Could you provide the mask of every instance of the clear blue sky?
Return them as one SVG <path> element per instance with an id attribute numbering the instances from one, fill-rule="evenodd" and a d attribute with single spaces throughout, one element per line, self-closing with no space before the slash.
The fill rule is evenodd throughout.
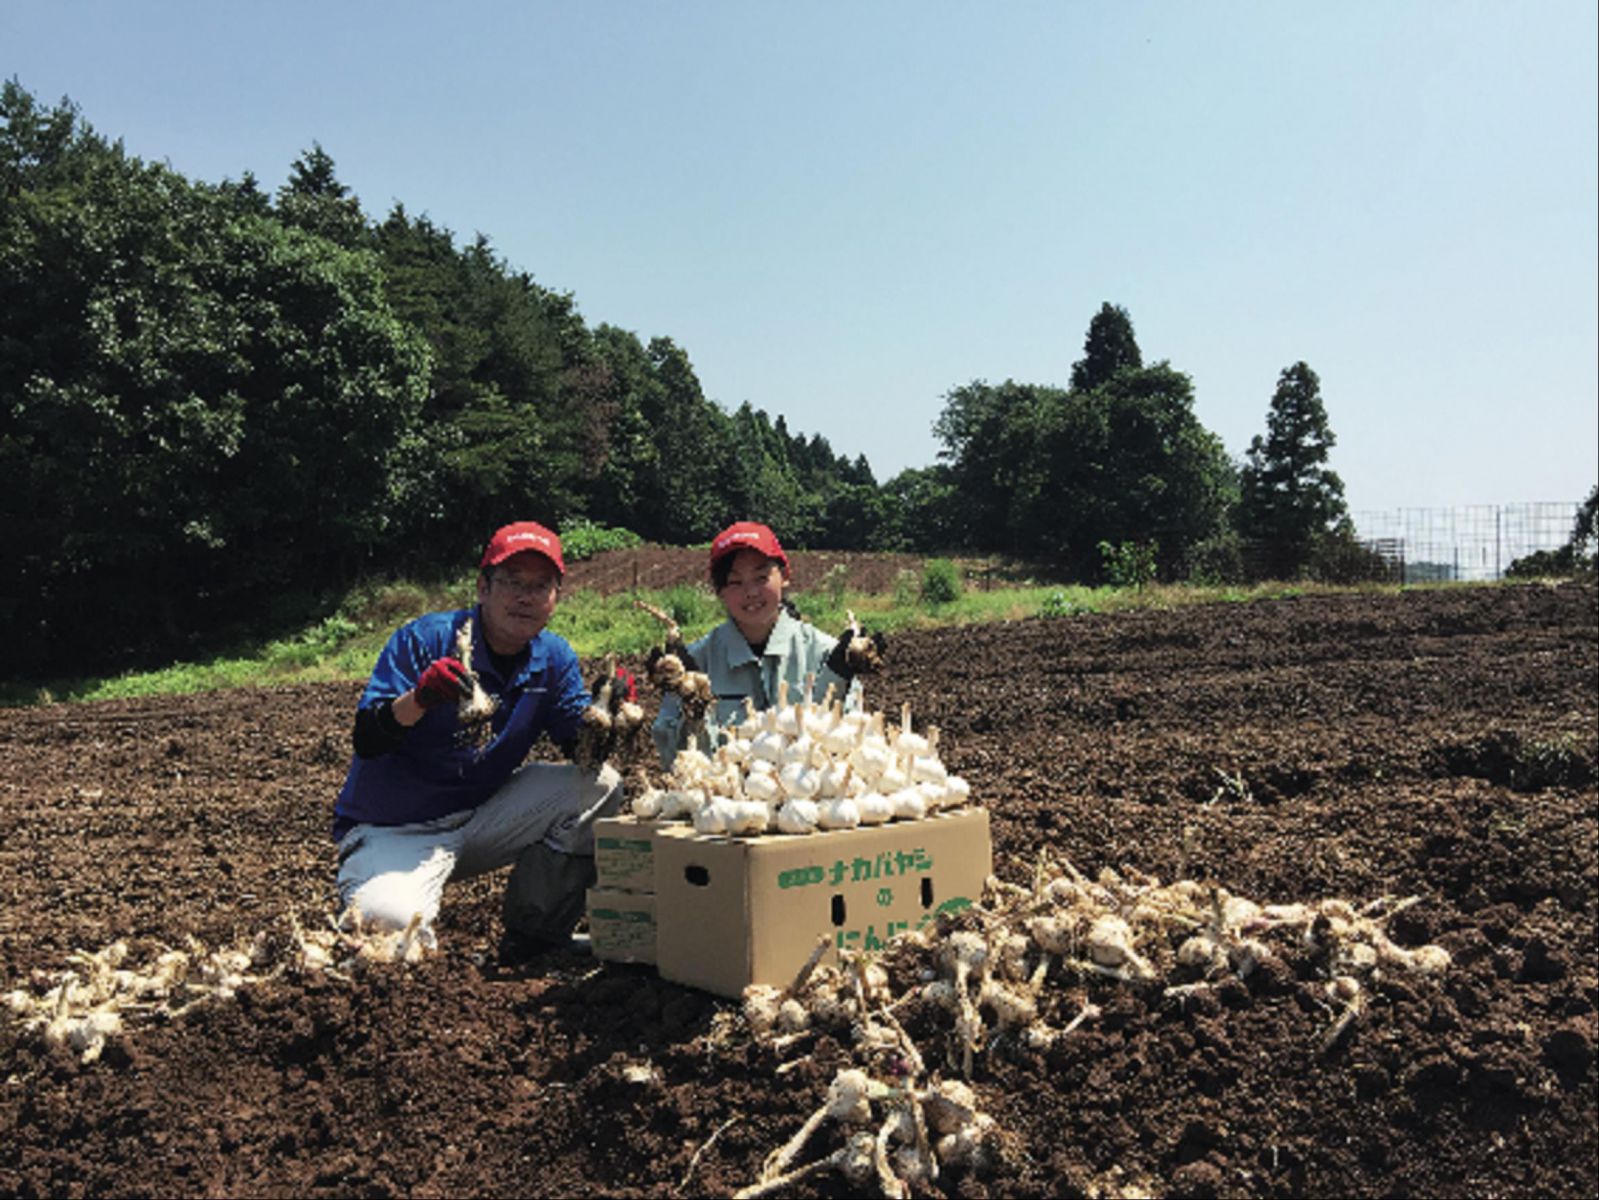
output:
<path id="1" fill-rule="evenodd" d="M 1263 425 L 1278 373 L 1299 359 L 1316 369 L 1338 444 L 1332 455 L 1354 509 L 1584 498 L 1599 476 L 1599 37 L 1594 0 L 1269 2 L 829 3 L 247 3 L 9 1 L 0 6 L 0 70 L 49 103 L 70 95 L 97 130 L 198 180 L 254 174 L 271 190 L 316 140 L 374 218 L 399 201 L 467 239 L 481 231 L 513 266 L 575 297 L 586 320 L 674 338 L 689 354 L 708 395 L 730 409 L 746 400 L 848 454 L 866 453 L 879 478 L 936 461 L 932 425 L 949 390 L 977 378 L 1065 385 L 1091 318 L 1106 299 L 1129 309 L 1146 361 L 1165 359 L 1194 378 L 1198 417 L 1239 457 Z"/>

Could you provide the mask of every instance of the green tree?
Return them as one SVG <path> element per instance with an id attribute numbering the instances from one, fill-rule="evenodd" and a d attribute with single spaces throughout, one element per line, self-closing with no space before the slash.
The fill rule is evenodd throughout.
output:
<path id="1" fill-rule="evenodd" d="M 952 469 L 943 463 L 931 467 L 906 469 L 885 483 L 881 490 L 883 499 L 882 522 L 878 535 L 868 546 L 872 549 L 906 551 L 926 554 L 945 552 L 960 545 L 966 528 L 965 503 Z"/>
<path id="2" fill-rule="evenodd" d="M 1110 381 L 1121 371 L 1139 369 L 1142 365 L 1142 357 L 1135 336 L 1130 316 L 1125 308 L 1105 302 L 1091 321 L 1084 343 L 1084 357 L 1073 365 L 1071 376 L 1071 391 L 1091 391 Z"/>
<path id="3" fill-rule="evenodd" d="M 367 223 L 358 201 L 338 179 L 334 161 L 317 142 L 292 164 L 289 178 L 278 193 L 276 211 L 281 221 L 348 248 L 355 248 L 367 243 Z"/>
<path id="4" fill-rule="evenodd" d="M 1592 560 L 1599 549 L 1599 485 L 1596 485 L 1578 510 L 1567 545 L 1570 549 L 1574 559 L 1579 560 L 1585 558 Z"/>
<path id="5" fill-rule="evenodd" d="M 1151 367 L 1123 371 L 1090 393 L 1043 390 L 1010 520 L 1016 542 L 1025 554 L 1053 559 L 1078 578 L 1100 578 L 1104 569 L 1099 543 L 1158 543 L 1158 569 L 1163 578 L 1177 575 L 1193 547 L 1221 530 L 1233 490 L 1232 468 L 1219 439 L 1201 425 L 1194 414 L 1192 381 L 1163 361 Z"/>
<path id="6" fill-rule="evenodd" d="M 405 473 L 396 465 L 422 402 L 427 352 L 385 306 L 376 261 L 241 207 L 236 192 L 191 184 L 169 168 L 134 160 L 93 133 L 68 104 L 45 114 L 17 87 L 7 86 L 0 156 L 6 187 L 0 230 L 0 553 L 9 568 L 0 610 L 28 631 L 23 654 L 59 668 L 160 644 L 165 649 L 227 616 L 258 615 L 289 579 L 311 586 L 348 568 L 382 539 Z M 116 637 L 75 639 L 81 629 L 103 627 L 107 594 L 116 596 Z"/>
<path id="7" fill-rule="evenodd" d="M 1048 390 L 1008 380 L 997 387 L 977 380 L 947 394 L 944 408 L 934 425 L 934 432 L 943 444 L 938 456 L 948 468 L 949 480 L 963 500 L 958 511 L 940 514 L 944 534 L 952 538 L 937 549 L 967 548 L 1023 552 L 1011 523 L 1013 504 L 1031 455 L 1037 413 Z"/>
<path id="8" fill-rule="evenodd" d="M 1310 563 L 1318 540 L 1347 512 L 1340 477 L 1325 466 L 1335 440 L 1321 396 L 1318 376 L 1303 360 L 1282 371 L 1268 411 L 1266 436 L 1253 438 L 1241 475 L 1237 518 L 1240 535 L 1260 543 L 1268 572 L 1274 577 L 1292 578 Z"/>
<path id="9" fill-rule="evenodd" d="M 457 561 L 510 512 L 533 515 L 554 524 L 583 513 L 621 525 L 631 517 L 631 481 L 619 478 L 613 437 L 624 414 L 617 395 L 617 373 L 582 320 L 571 297 L 539 286 L 529 274 L 513 271 L 481 236 L 458 248 L 451 233 L 397 205 L 372 234 L 384 264 L 386 293 L 397 315 L 422 332 L 431 347 L 433 365 L 423 419 L 429 451 L 417 465 L 415 502 L 407 506 L 407 547 L 436 563 Z"/>

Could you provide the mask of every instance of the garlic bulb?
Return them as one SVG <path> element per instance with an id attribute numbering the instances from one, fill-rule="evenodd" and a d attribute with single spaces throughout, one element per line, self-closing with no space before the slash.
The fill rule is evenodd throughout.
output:
<path id="1" fill-rule="evenodd" d="M 768 772 L 752 773 L 745 778 L 743 786 L 745 794 L 749 799 L 773 804 L 782 800 L 786 794 L 774 773 Z"/>
<path id="2" fill-rule="evenodd" d="M 889 798 L 876 791 L 869 791 L 854 799 L 863 825 L 874 826 L 885 823 L 893 818 L 895 814 L 893 803 Z"/>
<path id="3" fill-rule="evenodd" d="M 803 734 L 788 744 L 782 752 L 781 763 L 785 765 L 792 763 L 810 764 L 815 754 L 815 744 L 809 736 Z"/>
<path id="4" fill-rule="evenodd" d="M 711 759 L 699 750 L 696 736 L 689 735 L 687 747 L 679 752 L 673 762 L 672 769 L 673 777 L 685 785 L 689 785 L 698 780 L 711 766 Z"/>
<path id="5" fill-rule="evenodd" d="M 820 782 L 820 773 L 805 763 L 793 762 L 784 766 L 778 775 L 778 780 L 786 796 L 809 799 L 817 795 Z"/>
<path id="6" fill-rule="evenodd" d="M 762 715 L 756 709 L 752 697 L 746 696 L 744 700 L 745 708 L 745 718 L 735 728 L 736 737 L 745 741 L 751 741 L 762 732 L 765 727 Z"/>
<path id="7" fill-rule="evenodd" d="M 888 797 L 893 807 L 895 820 L 921 820 L 927 815 L 926 801 L 919 789 L 914 787 L 903 787 Z"/>
<path id="8" fill-rule="evenodd" d="M 819 770 L 817 796 L 826 799 L 848 794 L 848 786 L 852 773 L 852 768 L 848 763 L 835 760 L 829 762 Z"/>
<path id="9" fill-rule="evenodd" d="M 708 802 L 693 815 L 693 822 L 696 832 L 703 835 L 718 835 L 728 833 L 731 822 L 737 816 L 735 802 L 719 797 Z"/>
<path id="10" fill-rule="evenodd" d="M 736 836 L 758 835 L 766 832 L 770 818 L 770 810 L 766 804 L 755 800 L 732 801 L 726 832 Z"/>
<path id="11" fill-rule="evenodd" d="M 834 713 L 834 694 L 837 686 L 830 683 L 821 702 L 817 705 L 806 704 L 801 719 L 804 732 L 815 740 L 819 740 L 831 731 L 838 720 Z"/>
<path id="12" fill-rule="evenodd" d="M 818 825 L 824 829 L 847 829 L 857 827 L 861 822 L 859 810 L 855 802 L 847 797 L 838 797 L 818 803 Z"/>
<path id="13" fill-rule="evenodd" d="M 788 681 L 780 680 L 778 687 L 778 697 L 774 712 L 774 728 L 786 737 L 791 739 L 799 736 L 802 731 L 801 717 L 797 707 L 789 705 L 788 695 Z"/>
<path id="14" fill-rule="evenodd" d="M 814 832 L 818 826 L 819 813 L 817 804 L 810 800 L 790 797 L 777 812 L 777 827 L 780 832 L 787 834 L 806 834 Z"/>
<path id="15" fill-rule="evenodd" d="M 861 723 L 843 717 L 841 713 L 841 702 L 835 700 L 832 711 L 833 716 L 830 728 L 820 735 L 814 735 L 827 753 L 838 758 L 847 757 L 858 745 L 861 735 Z M 854 717 L 860 714 L 850 714 Z"/>
<path id="16" fill-rule="evenodd" d="M 777 729 L 762 731 L 751 741 L 750 758 L 777 764 L 783 760 L 783 752 L 787 744 L 787 739 Z"/>
<path id="17" fill-rule="evenodd" d="M 850 755 L 848 760 L 858 775 L 866 780 L 874 782 L 880 780 L 884 773 L 892 767 L 894 762 L 893 754 L 886 744 L 876 745 L 869 742 L 862 742 Z"/>
<path id="18" fill-rule="evenodd" d="M 662 806 L 663 794 L 659 789 L 651 788 L 635 796 L 630 803 L 630 809 L 634 816 L 644 820 L 654 819 L 660 816 Z"/>
<path id="19" fill-rule="evenodd" d="M 895 750 L 902 755 L 919 756 L 928 754 L 931 746 L 927 738 L 913 732 L 911 721 L 911 705 L 907 701 L 902 708 L 902 718 L 899 733 L 893 743 Z"/>
<path id="20" fill-rule="evenodd" d="M 886 794 L 891 794 L 910 786 L 911 782 L 909 775 L 896 759 L 889 766 L 878 775 L 874 781 L 879 789 Z"/>

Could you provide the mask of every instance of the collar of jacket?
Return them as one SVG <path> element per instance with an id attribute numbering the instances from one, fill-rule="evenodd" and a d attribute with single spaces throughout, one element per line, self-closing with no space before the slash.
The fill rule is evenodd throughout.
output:
<path id="1" fill-rule="evenodd" d="M 472 669 L 479 674 L 486 674 L 496 679 L 500 678 L 485 640 L 483 617 L 480 604 L 465 612 L 473 620 L 472 641 Z M 525 683 L 536 674 L 544 670 L 548 661 L 545 631 L 541 632 L 526 645 L 527 659 L 509 680 L 504 681 L 505 687 L 515 687 Z"/>
<path id="2" fill-rule="evenodd" d="M 750 662 L 758 662 L 760 657 L 779 657 L 783 655 L 800 623 L 793 618 L 786 608 L 780 608 L 777 619 L 766 640 L 762 654 L 758 656 L 734 625 L 734 644 L 728 655 L 728 666 L 737 666 Z"/>

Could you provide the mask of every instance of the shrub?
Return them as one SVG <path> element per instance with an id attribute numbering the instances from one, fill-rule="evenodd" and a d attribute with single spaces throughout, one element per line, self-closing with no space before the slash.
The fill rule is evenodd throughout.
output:
<path id="1" fill-rule="evenodd" d="M 1040 610 L 1040 616 L 1051 619 L 1068 617 L 1092 611 L 1090 608 L 1079 604 L 1070 598 L 1062 591 L 1056 591 L 1046 598 Z"/>
<path id="2" fill-rule="evenodd" d="M 919 580 L 916 572 L 908 568 L 903 568 L 896 573 L 893 590 L 893 603 L 896 608 L 904 609 L 912 607 L 915 603 L 919 588 Z"/>
<path id="3" fill-rule="evenodd" d="M 1387 560 L 1369 544 L 1357 539 L 1353 525 L 1346 519 L 1317 537 L 1313 545 L 1309 565 L 1310 577 L 1322 582 L 1344 584 L 1372 581 L 1382 582 L 1398 581 L 1398 565 Z"/>
<path id="4" fill-rule="evenodd" d="M 1505 577 L 1511 579 L 1527 579 L 1543 577 L 1562 577 L 1574 575 L 1579 567 L 1569 546 L 1554 550 L 1538 550 L 1512 561 L 1503 573 Z"/>
<path id="5" fill-rule="evenodd" d="M 1243 582 L 1246 577 L 1242 544 L 1237 534 L 1228 530 L 1194 544 L 1185 554 L 1182 566 L 1183 574 L 1188 582 L 1202 586 L 1216 586 Z"/>
<path id="6" fill-rule="evenodd" d="M 920 587 L 921 600 L 931 605 L 939 605 L 953 602 L 961 596 L 962 586 L 958 568 L 949 559 L 931 559 L 924 566 Z"/>
<path id="7" fill-rule="evenodd" d="M 668 589 L 661 594 L 660 605 L 685 632 L 690 627 L 710 623 L 720 614 L 720 605 L 704 588 L 695 585 L 681 584 Z"/>
<path id="8" fill-rule="evenodd" d="M 828 596 L 832 607 L 837 609 L 842 607 L 845 587 L 849 571 L 848 564 L 841 562 L 833 565 L 821 578 L 817 584 L 817 590 L 825 592 Z"/>
<path id="9" fill-rule="evenodd" d="M 627 529 L 605 527 L 584 519 L 568 526 L 560 533 L 563 556 L 568 562 L 581 561 L 605 551 L 633 548 L 643 544 L 643 537 Z"/>
<path id="10" fill-rule="evenodd" d="M 430 598 L 421 586 L 408 582 L 378 582 L 364 584 L 352 591 L 345 599 L 340 612 L 363 628 L 392 628 L 430 610 Z"/>
<path id="11" fill-rule="evenodd" d="M 1158 543 L 1153 540 L 1139 542 L 1125 541 L 1115 544 L 1102 540 L 1098 546 L 1108 581 L 1115 586 L 1142 589 L 1155 579 Z"/>

